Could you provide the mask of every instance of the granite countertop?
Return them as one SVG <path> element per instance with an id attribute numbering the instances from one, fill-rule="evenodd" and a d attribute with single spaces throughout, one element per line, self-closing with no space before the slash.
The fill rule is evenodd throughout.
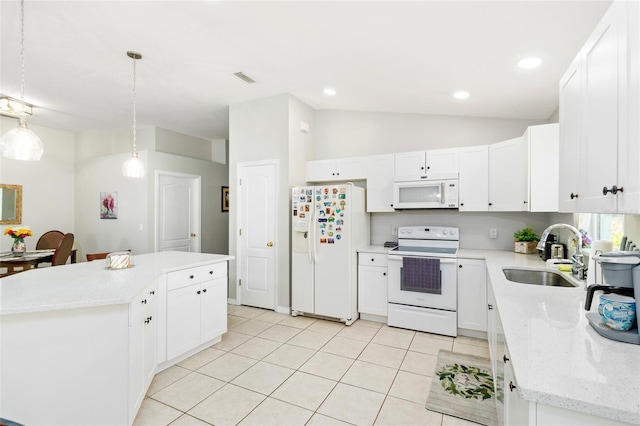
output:
<path id="1" fill-rule="evenodd" d="M 371 245 L 367 246 L 361 247 L 356 250 L 359 253 L 371 253 L 384 254 L 388 254 L 388 251 L 392 248 L 388 248 L 381 245 Z"/>
<path id="2" fill-rule="evenodd" d="M 545 268 L 545 263 L 536 255 L 527 255 L 503 251 L 479 250 L 467 250 L 462 249 L 457 257 L 486 259 L 488 276 L 496 298 L 496 302 L 520 395 L 530 401 L 568 409 L 628 423 L 640 424 L 640 346 L 613 341 L 605 338 L 596 333 L 585 318 L 584 304 L 586 292 L 583 284 L 575 288 L 549 287 L 514 283 L 506 280 L 502 271 L 504 266 L 519 266 Z M 590 311 L 597 312 L 598 298 L 596 294 Z"/>
<path id="3" fill-rule="evenodd" d="M 199 253 L 176 252 L 160 252 L 133 256 L 131 268 L 119 270 L 107 270 L 105 261 L 97 261 L 34 269 L 5 277 L 0 280 L 0 315 L 50 311 L 129 303 L 144 287 L 160 274 L 187 268 L 232 260 L 234 256 Z"/>

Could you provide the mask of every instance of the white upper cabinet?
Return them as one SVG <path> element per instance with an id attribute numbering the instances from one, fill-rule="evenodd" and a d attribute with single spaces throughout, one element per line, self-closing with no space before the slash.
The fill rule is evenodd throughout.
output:
<path id="1" fill-rule="evenodd" d="M 621 102 L 620 96 L 626 92 L 624 74 L 625 68 L 624 36 L 626 23 L 624 10 L 627 6 L 622 2 L 614 2 L 586 43 L 582 51 L 583 89 L 581 99 L 583 115 L 582 124 L 583 128 L 580 158 L 582 167 L 586 170 L 581 179 L 584 185 L 579 196 L 578 205 L 581 210 L 597 212 L 614 212 L 616 208 L 616 195 L 602 193 L 604 188 L 622 187 L 617 177 L 618 144 L 625 141 L 618 138 L 624 136 L 619 133 L 620 118 L 624 115 L 624 106 Z"/>
<path id="2" fill-rule="evenodd" d="M 433 173 L 457 173 L 459 170 L 459 148 L 448 148 L 446 149 L 439 149 L 399 153 L 395 154 L 395 162 L 396 178 L 415 178 Z"/>
<path id="3" fill-rule="evenodd" d="M 427 172 L 448 173 L 455 173 L 459 172 L 459 148 L 450 148 L 446 149 L 426 150 L 426 166 Z"/>
<path id="4" fill-rule="evenodd" d="M 476 146 L 460 148 L 459 153 L 459 211 L 488 211 L 489 193 L 489 148 L 486 144 L 481 146 Z"/>
<path id="5" fill-rule="evenodd" d="M 367 187 L 366 196 L 367 200 L 366 207 L 367 212 L 394 212 L 393 203 L 394 158 L 393 154 L 371 156 L 366 158 L 366 167 L 367 171 L 366 176 L 367 181 L 366 185 Z"/>
<path id="6" fill-rule="evenodd" d="M 306 161 L 306 182 L 312 182 L 342 181 L 366 179 L 366 157 L 356 157 L 354 158 L 349 158 L 325 160 Z"/>
<path id="7" fill-rule="evenodd" d="M 489 145 L 489 211 L 528 211 L 527 188 L 528 165 L 527 156 L 527 145 L 523 141 L 521 137 Z"/>
<path id="8" fill-rule="evenodd" d="M 559 179 L 559 210 L 565 212 L 577 212 L 578 201 L 580 196 L 581 176 L 584 169 L 581 165 L 580 157 L 581 153 L 581 101 L 580 103 L 582 77 L 579 56 L 573 62 L 561 80 L 559 89 L 560 95 L 559 99 L 560 139 L 559 154 L 560 158 Z"/>
<path id="9" fill-rule="evenodd" d="M 413 152 L 395 153 L 395 165 L 396 177 L 401 176 L 405 176 L 411 178 L 415 178 L 426 174 L 426 151 L 417 151 Z"/>
<path id="10" fill-rule="evenodd" d="M 638 26 L 640 19 L 637 1 L 615 0 L 585 44 L 560 83 L 561 168 L 562 184 L 560 195 L 560 210 L 569 212 L 620 213 L 640 213 L 640 173 L 637 168 L 640 161 L 640 132 L 638 128 L 640 67 L 638 61 L 640 46 Z"/>
<path id="11" fill-rule="evenodd" d="M 559 201 L 559 127 L 558 123 L 529 126 L 523 136 L 523 142 L 527 145 L 528 153 L 528 176 L 524 177 L 528 180 L 528 195 L 525 199 L 529 205 L 529 212 L 557 212 Z"/>

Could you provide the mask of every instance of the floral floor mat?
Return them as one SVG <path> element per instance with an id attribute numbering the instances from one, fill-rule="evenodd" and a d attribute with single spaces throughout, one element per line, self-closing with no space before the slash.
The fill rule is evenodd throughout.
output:
<path id="1" fill-rule="evenodd" d="M 436 367 L 426 405 L 426 409 L 457 417 L 484 425 L 491 426 L 497 425 L 496 397 L 494 389 L 491 367 L 489 359 L 476 356 L 440 350 L 438 356 Z"/>

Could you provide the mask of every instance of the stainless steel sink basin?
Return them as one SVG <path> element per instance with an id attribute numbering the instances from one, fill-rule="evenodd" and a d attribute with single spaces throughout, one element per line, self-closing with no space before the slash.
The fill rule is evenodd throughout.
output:
<path id="1" fill-rule="evenodd" d="M 509 268 L 504 268 L 503 271 L 506 279 L 513 282 L 537 285 L 561 287 L 568 287 L 572 288 L 576 286 L 559 272 L 544 270 Z"/>

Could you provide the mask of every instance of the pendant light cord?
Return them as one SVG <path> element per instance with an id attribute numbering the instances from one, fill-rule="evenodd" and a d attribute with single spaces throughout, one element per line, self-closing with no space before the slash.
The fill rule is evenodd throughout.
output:
<path id="1" fill-rule="evenodd" d="M 20 86 L 20 98 L 24 103 L 24 0 L 20 0 L 20 59 L 22 75 L 22 82 Z"/>
<path id="2" fill-rule="evenodd" d="M 25 77 L 24 54 L 24 15 L 25 15 L 24 10 L 24 0 L 21 0 L 21 51 L 20 55 L 21 59 L 21 100 L 24 101 L 25 85 Z"/>
<path id="3" fill-rule="evenodd" d="M 136 134 L 136 93 L 137 95 L 136 86 L 136 58 L 133 58 L 133 153 L 134 157 L 137 157 Z"/>

